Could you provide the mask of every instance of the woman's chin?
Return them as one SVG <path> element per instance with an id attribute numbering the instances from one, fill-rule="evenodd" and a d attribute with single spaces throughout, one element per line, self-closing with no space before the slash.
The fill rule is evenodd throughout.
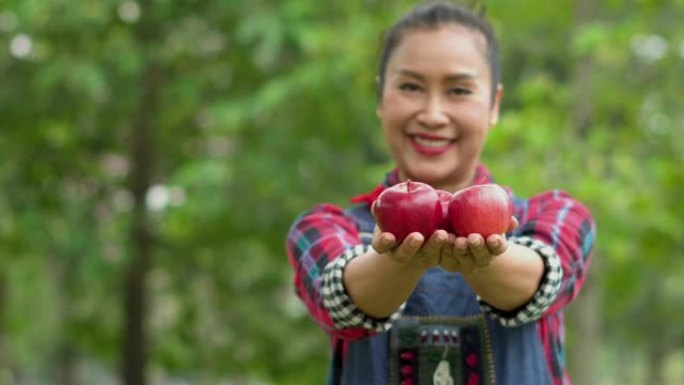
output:
<path id="1" fill-rule="evenodd" d="M 437 188 L 450 190 L 456 188 L 462 188 L 467 186 L 472 179 L 472 175 L 463 175 L 464 173 L 454 168 L 444 168 L 440 169 L 432 165 L 432 167 L 428 166 L 424 167 L 413 167 L 403 174 L 404 180 L 408 179 L 419 182 L 425 183 Z"/>
<path id="2" fill-rule="evenodd" d="M 445 174 L 437 173 L 432 170 L 416 170 L 416 172 L 408 173 L 405 179 L 408 179 L 419 182 L 426 183 L 432 186 L 438 186 L 444 183 L 448 179 Z"/>

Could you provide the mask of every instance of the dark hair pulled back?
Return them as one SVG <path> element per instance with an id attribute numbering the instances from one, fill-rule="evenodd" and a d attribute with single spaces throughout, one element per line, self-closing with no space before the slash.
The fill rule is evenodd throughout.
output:
<path id="1" fill-rule="evenodd" d="M 435 29 L 448 24 L 459 25 L 482 34 L 486 42 L 486 58 L 490 73 L 492 85 L 491 94 L 493 99 L 501 79 L 500 68 L 499 46 L 498 41 L 491 26 L 484 16 L 484 11 L 479 14 L 468 8 L 446 2 L 440 1 L 418 6 L 398 20 L 388 31 L 384 39 L 380 59 L 377 77 L 377 99 L 381 99 L 385 81 L 385 74 L 390 56 L 401 41 L 405 33 L 418 29 Z"/>

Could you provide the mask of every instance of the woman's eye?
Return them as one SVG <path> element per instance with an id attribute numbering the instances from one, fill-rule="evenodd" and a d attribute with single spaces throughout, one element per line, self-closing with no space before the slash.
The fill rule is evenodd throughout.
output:
<path id="1" fill-rule="evenodd" d="M 399 88 L 400 90 L 405 91 L 419 91 L 420 89 L 420 88 L 417 84 L 411 83 L 404 83 L 399 86 Z"/>
<path id="2" fill-rule="evenodd" d="M 455 87 L 457 88 L 453 88 L 448 91 L 452 94 L 459 95 L 464 95 L 471 94 L 472 92 L 470 89 L 462 87 Z"/>

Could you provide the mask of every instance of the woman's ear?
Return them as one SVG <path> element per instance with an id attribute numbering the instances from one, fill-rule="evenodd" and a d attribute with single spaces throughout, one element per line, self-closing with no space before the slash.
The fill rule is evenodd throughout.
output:
<path id="1" fill-rule="evenodd" d="M 375 79 L 376 97 L 376 115 L 379 119 L 380 115 L 380 110 L 382 102 L 382 97 L 383 91 L 380 87 L 380 76 L 376 75 L 374 81 Z"/>
<path id="2" fill-rule="evenodd" d="M 500 107 L 501 100 L 503 96 L 503 84 L 498 84 L 492 103 L 492 106 L 490 114 L 490 128 L 494 126 L 498 123 L 499 119 Z"/>

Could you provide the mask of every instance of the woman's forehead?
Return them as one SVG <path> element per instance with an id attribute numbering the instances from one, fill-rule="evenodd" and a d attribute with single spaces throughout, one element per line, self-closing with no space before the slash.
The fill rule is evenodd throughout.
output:
<path id="1" fill-rule="evenodd" d="M 399 67 L 410 66 L 446 66 L 457 65 L 476 68 L 482 66 L 486 66 L 486 40 L 480 32 L 455 24 L 449 24 L 436 28 L 416 28 L 405 32 L 391 56 L 388 65 L 397 71 Z"/>

